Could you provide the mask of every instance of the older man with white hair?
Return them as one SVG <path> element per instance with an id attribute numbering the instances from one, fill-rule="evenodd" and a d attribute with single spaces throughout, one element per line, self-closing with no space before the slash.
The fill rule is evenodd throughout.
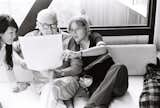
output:
<path id="1" fill-rule="evenodd" d="M 62 34 L 63 47 L 64 51 L 66 49 L 68 45 L 67 44 L 69 41 L 71 37 L 71 36 L 67 35 L 69 34 L 65 32 L 62 32 L 58 27 L 58 23 L 57 16 L 56 12 L 52 10 L 47 8 L 48 9 L 44 9 L 39 12 L 37 16 L 37 20 L 35 30 L 32 31 L 26 34 L 25 36 L 45 36 L 55 34 L 60 34 L 58 33 Z M 70 61 L 70 67 L 68 67 L 62 70 L 64 71 L 62 76 L 73 76 L 79 74 L 81 71 L 81 61 L 78 59 L 74 59 Z M 64 65 L 63 68 L 65 67 Z"/>
<path id="2" fill-rule="evenodd" d="M 55 12 L 49 9 L 45 9 L 41 10 L 38 14 L 37 17 L 36 21 L 37 19 L 36 26 L 36 30 L 35 30 L 31 32 L 26 34 L 26 36 L 35 36 L 44 35 L 55 34 L 59 33 L 59 29 L 57 27 L 58 23 L 57 18 L 57 16 Z"/>
<path id="3" fill-rule="evenodd" d="M 68 43 L 71 37 L 68 33 L 62 32 L 58 27 L 58 21 L 56 12 L 50 9 L 43 9 L 38 13 L 37 17 L 36 21 L 37 19 L 35 30 L 32 31 L 26 34 L 25 36 L 44 36 L 56 34 L 62 34 L 63 47 L 64 51 L 68 46 Z M 47 108 L 50 108 L 55 107 L 51 105 L 53 105 L 53 96 L 48 97 L 49 94 L 52 94 L 52 85 L 50 85 L 49 80 L 51 78 L 44 76 L 42 76 L 44 75 L 40 73 L 42 72 L 34 72 L 33 70 L 34 78 L 33 82 L 32 82 L 36 89 L 36 92 L 41 93 L 42 101 L 43 105 Z M 72 76 L 76 76 L 81 73 L 82 69 L 82 63 L 80 58 L 76 58 L 65 61 L 64 61 L 62 66 L 59 67 L 55 69 L 49 69 L 51 70 L 47 72 L 45 72 L 49 74 L 53 72 L 57 74 L 55 76 L 59 77 Z M 65 106 L 63 106 L 63 104 L 61 104 L 61 108 L 62 108 L 62 106 L 65 108 Z M 76 51 L 76 49 L 72 49 L 75 51 Z M 54 48 L 53 50 L 55 50 Z M 46 90 L 43 90 L 44 89 Z"/>
<path id="4" fill-rule="evenodd" d="M 40 11 L 37 15 L 37 20 L 35 30 L 32 31 L 26 34 L 25 36 L 44 36 L 51 35 L 55 36 L 52 34 L 62 34 L 63 48 L 64 50 L 69 46 L 67 45 L 71 37 L 71 36 L 68 35 L 68 33 L 62 32 L 58 27 L 58 23 L 57 16 L 56 12 L 52 10 L 47 8 Z M 63 66 L 59 67 L 60 68 L 56 69 L 58 76 L 58 77 L 73 76 L 77 76 L 82 70 L 81 65 L 82 67 L 82 63 L 80 59 L 78 58 L 74 59 L 70 59 L 69 61 L 64 61 Z M 41 92 L 41 88 L 49 81 L 49 78 L 45 76 L 42 75 L 41 72 L 36 72 L 33 71 L 34 77 L 34 79 L 31 83 L 36 86 L 36 89 L 38 93 Z M 20 88 L 20 91 L 24 90 L 28 87 L 25 86 L 24 88 Z M 55 71 L 54 68 L 53 70 Z M 54 48 L 53 50 L 55 50 Z M 19 89 L 18 90 L 19 92 Z"/>
<path id="5" fill-rule="evenodd" d="M 67 37 L 69 40 L 70 36 L 66 33 L 61 31 L 60 30 L 58 27 L 58 21 L 56 12 L 50 9 L 44 9 L 42 10 L 37 14 L 37 18 L 36 21 L 37 19 L 35 30 L 32 31 L 26 34 L 25 36 L 40 36 L 49 35 L 61 33 L 63 36 L 63 40 L 66 40 Z M 68 45 L 64 45 L 64 47 L 66 46 Z"/>

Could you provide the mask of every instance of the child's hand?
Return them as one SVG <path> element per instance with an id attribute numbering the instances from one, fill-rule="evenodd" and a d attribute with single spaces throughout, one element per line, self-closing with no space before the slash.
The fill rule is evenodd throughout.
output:
<path id="1" fill-rule="evenodd" d="M 20 65 L 23 69 L 28 70 L 34 72 L 36 72 L 36 70 L 29 69 L 26 63 L 24 61 L 20 63 Z"/>
<path id="2" fill-rule="evenodd" d="M 55 69 L 54 72 L 54 76 L 55 78 L 59 78 L 64 76 L 62 71 L 58 69 Z"/>
<path id="3" fill-rule="evenodd" d="M 28 69 L 27 64 L 25 62 L 21 62 L 21 64 L 20 64 L 23 69 Z"/>
<path id="4" fill-rule="evenodd" d="M 84 88 L 87 88 L 88 87 L 92 84 L 93 80 L 92 76 L 88 75 L 84 75 L 82 78 L 81 76 L 79 81 L 80 85 Z"/>

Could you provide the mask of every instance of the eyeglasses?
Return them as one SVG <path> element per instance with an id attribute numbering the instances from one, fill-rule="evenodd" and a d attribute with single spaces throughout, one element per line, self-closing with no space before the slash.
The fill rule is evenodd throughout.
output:
<path id="1" fill-rule="evenodd" d="M 80 27 L 76 29 L 72 29 L 68 32 L 73 33 L 78 33 L 83 31 L 84 29 L 85 28 Z"/>
<path id="2" fill-rule="evenodd" d="M 53 24 L 49 24 L 37 22 L 45 29 L 57 29 L 57 23 Z"/>

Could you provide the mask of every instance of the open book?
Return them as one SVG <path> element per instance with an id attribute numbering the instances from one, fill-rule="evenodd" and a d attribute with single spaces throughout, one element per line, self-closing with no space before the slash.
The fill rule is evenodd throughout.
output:
<path id="1" fill-rule="evenodd" d="M 52 69 L 57 67 L 61 65 L 62 65 L 62 55 L 63 49 L 62 40 L 62 36 L 61 34 L 57 34 L 55 35 L 39 36 L 23 37 L 19 37 L 19 39 L 21 47 L 25 62 L 26 62 L 28 68 L 30 69 L 39 71 L 48 69 Z"/>

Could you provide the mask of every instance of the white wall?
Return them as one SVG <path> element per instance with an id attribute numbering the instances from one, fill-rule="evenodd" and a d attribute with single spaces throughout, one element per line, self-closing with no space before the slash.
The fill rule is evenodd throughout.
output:
<path id="1" fill-rule="evenodd" d="M 154 41 L 154 42 L 157 46 L 157 49 L 160 50 L 160 0 L 157 0 L 157 4 L 156 15 L 155 28 Z"/>
<path id="2" fill-rule="evenodd" d="M 36 0 L 24 0 L 26 1 L 22 0 L 0 0 L 0 14 L 8 14 L 12 16 L 16 21 L 18 25 L 19 26 L 20 26 L 27 14 L 35 1 Z"/>

